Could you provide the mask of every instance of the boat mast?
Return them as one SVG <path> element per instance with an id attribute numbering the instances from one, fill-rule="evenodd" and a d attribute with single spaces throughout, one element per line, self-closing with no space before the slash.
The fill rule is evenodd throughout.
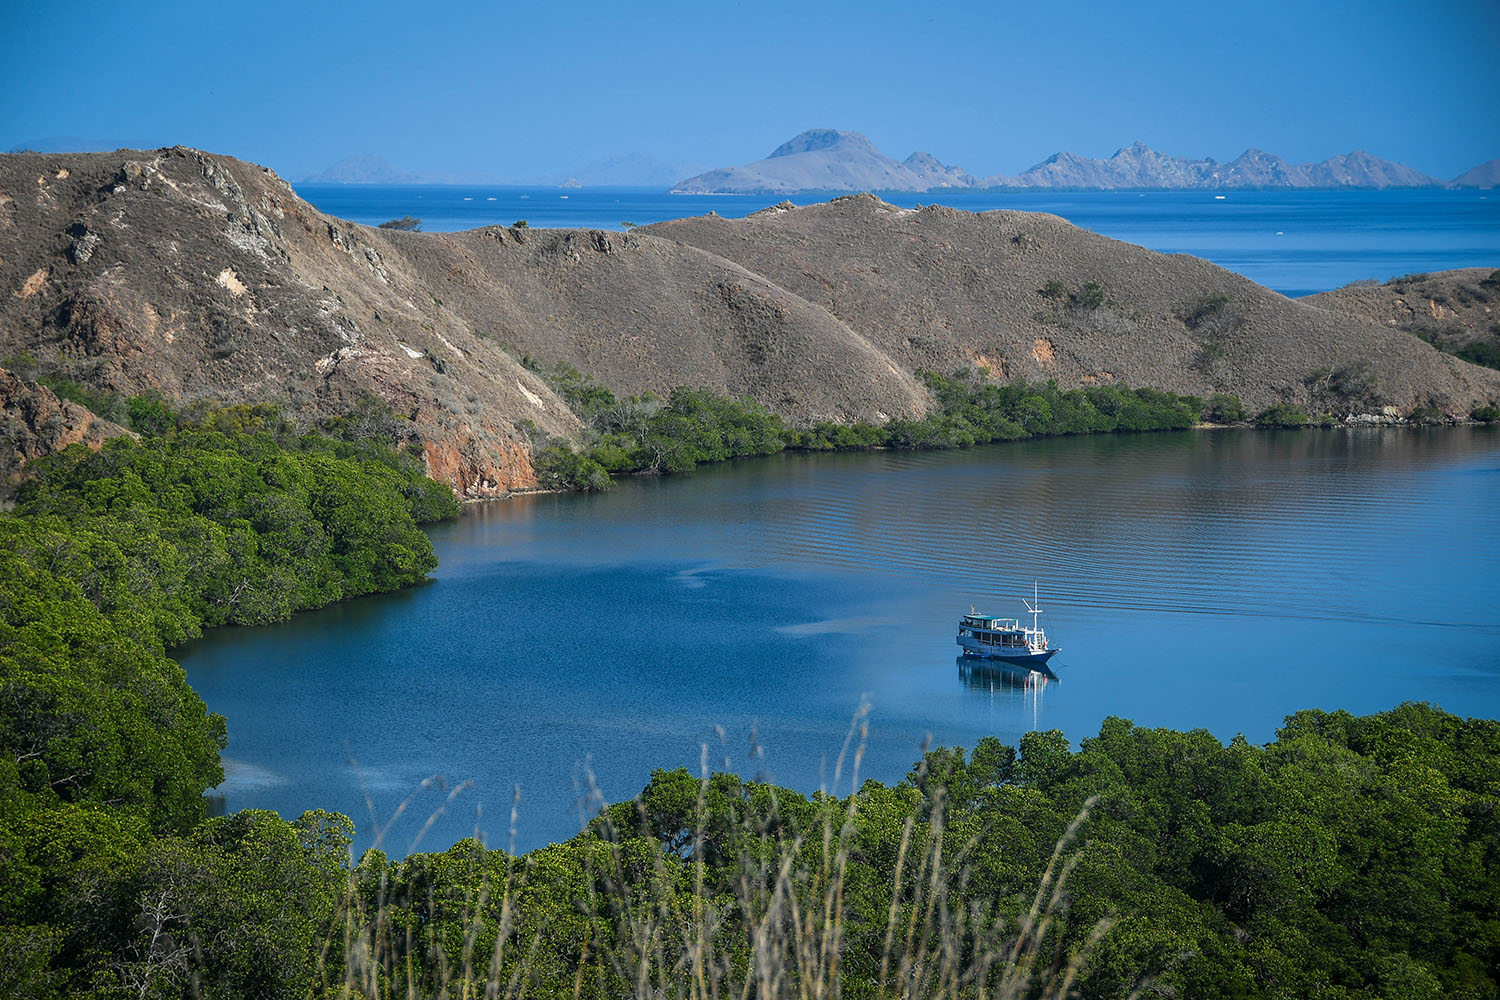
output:
<path id="1" fill-rule="evenodd" d="M 1033 602 L 1027 602 L 1022 598 L 1023 603 L 1033 615 L 1033 633 L 1040 631 L 1039 626 L 1038 617 L 1041 612 L 1039 605 L 1039 587 L 1038 583 L 1034 578 L 1034 598 Z"/>

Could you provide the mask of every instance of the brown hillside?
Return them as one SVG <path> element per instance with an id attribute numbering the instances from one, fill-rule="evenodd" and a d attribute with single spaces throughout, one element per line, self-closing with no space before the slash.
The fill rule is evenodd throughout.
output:
<path id="1" fill-rule="evenodd" d="M 448 234 L 385 231 L 343 222 L 315 211 L 271 171 L 181 147 L 150 152 L 0 156 L 0 358 L 27 356 L 28 369 L 128 395 L 153 388 L 176 400 L 277 401 L 305 415 L 347 412 L 371 396 L 384 402 L 425 452 L 431 473 L 469 496 L 486 496 L 533 484 L 531 427 L 561 438 L 579 434 L 577 417 L 519 358 L 570 363 L 626 394 L 685 385 L 752 397 L 792 420 L 877 420 L 923 412 L 932 404 L 915 373 L 983 363 L 1000 377 L 1055 378 L 1066 385 L 1116 381 L 1193 393 L 1234 391 L 1252 407 L 1306 396 L 1307 373 L 1368 360 L 1386 402 L 1400 406 L 1434 405 L 1456 415 L 1500 397 L 1500 374 L 1461 363 L 1390 327 L 1288 300 L 1201 260 L 1157 254 L 1088 233 L 1053 217 L 1006 212 L 905 211 L 863 195 L 802 209 L 778 208 L 735 223 L 709 216 L 619 233 L 491 228 Z"/>
<path id="2" fill-rule="evenodd" d="M 1477 341 L 1500 347 L 1500 269 L 1471 268 L 1393 278 L 1385 283 L 1359 282 L 1300 300 L 1343 316 L 1371 321 L 1412 334 L 1451 352 Z"/>
<path id="3" fill-rule="evenodd" d="M 908 211 L 860 194 L 805 208 L 782 205 L 736 221 L 712 215 L 652 225 L 646 230 L 729 258 L 825 308 L 910 370 L 986 363 L 999 377 L 1055 378 L 1065 385 L 1120 381 L 1186 393 L 1232 392 L 1257 409 L 1283 399 L 1311 403 L 1305 379 L 1311 373 L 1368 360 L 1385 403 L 1406 408 L 1428 404 L 1457 416 L 1500 395 L 1500 376 L 1441 354 L 1418 340 L 1367 320 L 1340 316 L 1291 300 L 1199 258 L 1161 254 L 1084 231 L 1054 216 L 1006 211 L 971 213 L 938 206 Z M 1097 283 L 1104 301 L 1093 308 L 1083 286 Z M 1052 281 L 1067 294 L 1044 294 Z"/>

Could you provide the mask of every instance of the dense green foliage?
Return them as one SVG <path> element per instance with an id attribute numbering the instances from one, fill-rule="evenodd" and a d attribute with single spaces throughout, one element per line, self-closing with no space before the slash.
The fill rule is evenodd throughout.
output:
<path id="1" fill-rule="evenodd" d="M 1007 383 L 990 382 L 971 370 L 947 377 L 928 372 L 924 377 L 939 406 L 937 412 L 917 420 L 896 420 L 887 426 L 889 444 L 898 447 L 959 447 L 1032 437 L 1129 431 L 1133 432 L 1182 429 L 1194 426 L 1202 419 L 1203 401 L 1195 396 L 1183 396 L 1151 389 L 1101 386 L 1063 391 L 1054 382 L 1032 383 L 1020 379 Z"/>
<path id="2" fill-rule="evenodd" d="M 992 382 L 973 369 L 945 376 L 929 372 L 922 376 L 938 405 L 936 411 L 920 419 L 898 418 L 882 426 L 826 422 L 805 428 L 790 427 L 779 417 L 753 401 L 726 398 L 704 390 L 678 388 L 665 400 L 650 394 L 619 401 L 609 389 L 565 363 L 549 371 L 528 356 L 521 361 L 544 376 L 588 427 L 583 452 L 565 443 L 543 442 L 534 459 L 541 482 L 552 488 L 590 490 L 608 489 L 610 475 L 638 472 L 681 473 L 705 463 L 788 450 L 844 450 L 883 447 L 906 448 L 958 448 L 1028 437 L 1189 428 L 1205 418 L 1228 422 L 1245 418 L 1236 396 L 1213 396 L 1212 418 L 1202 399 L 1146 389 L 1104 386 L 1064 391 L 1054 383 Z"/>
<path id="3" fill-rule="evenodd" d="M 1083 998 L 1125 997 L 1137 989 L 1198 998 L 1495 998 L 1500 945 L 1500 725 L 1410 705 L 1368 718 L 1309 710 L 1289 718 L 1273 744 L 1221 743 L 1207 733 L 1143 729 L 1113 718 L 1075 752 L 1058 731 L 1028 733 L 1017 749 L 986 738 L 970 753 L 933 750 L 896 786 L 869 781 L 846 798 L 812 797 L 718 773 L 701 781 L 682 770 L 657 772 L 637 801 L 611 806 L 580 836 L 517 859 L 466 840 L 448 851 L 393 861 L 371 852 L 355 870 L 348 923 L 368 964 L 328 972 L 360 996 L 482 995 L 489 983 L 502 995 L 542 997 L 703 996 L 884 996 L 1053 995 L 1056 974 L 1081 961 L 1074 987 Z"/>
<path id="4" fill-rule="evenodd" d="M 1491 341 L 1475 340 L 1465 345 L 1455 352 L 1456 356 L 1463 360 L 1476 364 L 1495 369 L 1500 370 L 1500 347 Z"/>
<path id="5" fill-rule="evenodd" d="M 1296 428 L 1306 426 L 1310 418 L 1304 409 L 1291 403 L 1277 403 L 1262 411 L 1255 418 L 1256 425 L 1265 428 Z"/>
<path id="6" fill-rule="evenodd" d="M 291 827 L 272 816 L 244 815 L 206 823 L 203 792 L 223 779 L 224 719 L 209 713 L 167 651 L 208 626 L 272 621 L 344 598 L 422 581 L 437 561 L 418 523 L 457 514 L 453 494 L 383 443 L 297 434 L 272 407 L 240 407 L 175 414 L 153 397 L 135 397 L 125 405 L 131 423 L 156 432 L 140 441 L 117 437 L 97 452 L 78 446 L 30 466 L 12 511 L 0 514 L 0 937 L 16 960 L 0 973 L 0 995 L 201 995 L 246 996 L 295 995 L 312 973 L 314 935 L 323 933 L 345 884 L 343 849 L 349 821 L 313 814 Z M 193 982 L 206 976 L 217 985 L 199 991 Z"/>
<path id="7" fill-rule="evenodd" d="M 1216 393 L 1204 404 L 1203 419 L 1208 422 L 1220 424 L 1242 423 L 1248 418 L 1239 397 L 1227 394 Z"/>
<path id="8" fill-rule="evenodd" d="M 1493 405 L 1486 405 L 1475 409 L 1470 413 L 1470 418 L 1478 422 L 1489 423 L 1500 421 L 1500 408 Z"/>

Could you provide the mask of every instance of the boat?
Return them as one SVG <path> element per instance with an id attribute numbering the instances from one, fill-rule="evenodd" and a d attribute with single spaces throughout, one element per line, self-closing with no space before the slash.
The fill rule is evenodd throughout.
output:
<path id="1" fill-rule="evenodd" d="M 1033 626 L 1027 629 L 1017 618 L 1005 618 L 977 612 L 973 608 L 961 618 L 956 641 L 966 657 L 989 659 L 1040 669 L 1059 651 L 1058 647 L 1050 646 L 1044 631 L 1040 628 L 1038 619 L 1042 611 L 1039 605 L 1039 593 L 1034 582 L 1034 602 L 1021 601 L 1033 617 Z"/>

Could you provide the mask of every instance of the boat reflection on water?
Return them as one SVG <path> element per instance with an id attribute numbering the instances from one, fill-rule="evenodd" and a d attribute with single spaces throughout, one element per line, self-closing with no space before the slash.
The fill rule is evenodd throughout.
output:
<path id="1" fill-rule="evenodd" d="M 1059 678 L 1044 665 L 1038 670 L 994 660 L 978 660 L 960 654 L 956 659 L 960 678 L 969 691 L 986 694 L 993 700 L 997 697 L 1029 707 L 1031 712 L 1031 727 L 1034 731 L 1039 725 L 1044 690 L 1049 686 L 1060 683 Z"/>
<path id="2" fill-rule="evenodd" d="M 978 660 L 961 655 L 956 658 L 960 677 L 966 686 L 972 689 L 989 691 L 1000 690 L 1027 691 L 1044 688 L 1050 684 L 1060 683 L 1059 679 L 1049 668 L 1033 669 L 994 660 Z"/>

